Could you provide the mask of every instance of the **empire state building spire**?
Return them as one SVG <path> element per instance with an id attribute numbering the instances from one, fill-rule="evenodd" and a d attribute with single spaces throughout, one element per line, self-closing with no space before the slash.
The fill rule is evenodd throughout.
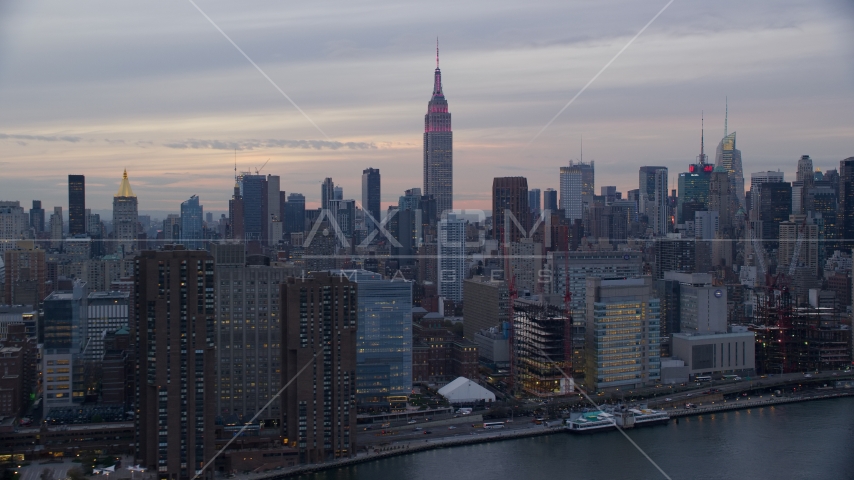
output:
<path id="1" fill-rule="evenodd" d="M 438 38 L 437 36 L 436 57 L 436 67 L 434 75 L 434 83 L 433 96 L 443 96 L 442 90 L 441 79 L 441 72 L 439 66 L 439 49 Z"/>
<path id="2" fill-rule="evenodd" d="M 424 190 L 425 195 L 433 195 L 436 200 L 437 214 L 440 218 L 442 213 L 453 209 L 453 145 L 451 123 L 451 116 L 448 110 L 448 105 L 443 93 L 441 77 L 441 71 L 439 67 L 439 51 L 437 38 L 436 67 L 434 74 L 434 85 L 432 97 L 428 104 L 428 110 L 425 116 L 425 125 L 423 159 L 423 168 Z"/>

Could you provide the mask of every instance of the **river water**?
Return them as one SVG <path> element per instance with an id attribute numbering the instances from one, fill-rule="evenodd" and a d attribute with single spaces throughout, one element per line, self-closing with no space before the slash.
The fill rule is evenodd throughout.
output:
<path id="1" fill-rule="evenodd" d="M 643 428 L 627 432 L 632 440 L 673 479 L 854 479 L 854 399 L 850 397 L 719 413 L 673 420 L 668 425 Z M 391 458 L 302 477 L 306 480 L 364 480 L 405 479 L 409 480 L 550 479 L 666 479 L 619 431 L 582 436 L 567 433 L 434 450 Z"/>

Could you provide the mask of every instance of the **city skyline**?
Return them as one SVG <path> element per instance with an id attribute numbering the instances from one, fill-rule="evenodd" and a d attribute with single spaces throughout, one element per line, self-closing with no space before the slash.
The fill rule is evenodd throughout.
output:
<path id="1" fill-rule="evenodd" d="M 661 6 L 633 6 L 615 16 L 613 7 L 538 5 L 523 12 L 505 5 L 489 18 L 499 28 L 482 36 L 454 33 L 451 26 L 469 22 L 480 35 L 487 26 L 474 7 L 449 7 L 447 26 L 429 21 L 408 32 L 418 13 L 411 8 L 393 18 L 381 16 L 359 27 L 343 11 L 329 14 L 344 30 L 314 44 L 288 35 L 302 35 L 313 41 L 311 6 L 295 12 L 268 11 L 265 4 L 236 17 L 228 6 L 209 2 L 200 5 L 331 137 L 329 141 L 290 105 L 192 8 L 174 7 L 140 11 L 138 20 L 118 20 L 118 12 L 107 10 L 97 18 L 78 19 L 82 7 L 14 5 L 8 8 L 0 69 L 0 99 L 7 107 L 0 116 L 4 199 L 41 199 L 45 207 L 64 205 L 65 191 L 30 193 L 37 186 L 66 185 L 68 173 L 87 176 L 87 205 L 95 211 L 108 210 L 118 170 L 128 167 L 140 199 L 140 211 L 177 211 L 189 192 L 198 194 L 208 211 L 226 212 L 236 154 L 239 170 L 253 170 L 270 161 L 262 172 L 282 176 L 286 193 L 303 193 L 308 207 L 318 206 L 317 187 L 329 171 L 351 198 L 358 198 L 360 171 L 371 166 L 384 172 L 382 210 L 406 190 L 423 184 L 415 170 L 421 162 L 421 119 L 436 33 L 441 37 L 446 88 L 452 89 L 456 120 L 455 179 L 474 179 L 454 195 L 455 207 L 489 209 L 491 177 L 524 174 L 532 188 L 558 188 L 558 168 L 577 158 L 583 133 L 589 159 L 596 160 L 601 185 L 615 185 L 624 192 L 633 187 L 633 173 L 622 166 L 667 165 L 671 178 L 695 157 L 700 110 L 710 120 L 705 132 L 712 146 L 722 138 L 725 97 L 729 97 L 729 130 L 739 132 L 745 175 L 786 165 L 787 178 L 794 178 L 793 162 L 806 153 L 820 169 L 834 168 L 850 148 L 850 120 L 843 115 L 851 101 L 850 62 L 831 62 L 832 58 L 851 57 L 850 24 L 854 14 L 843 2 L 828 1 L 813 9 L 790 4 L 692 6 L 675 2 L 540 138 L 529 144 L 532 137 Z M 146 22 L 160 18 L 167 15 L 161 34 L 184 47 L 158 60 L 164 43 L 147 44 Z M 64 14 L 92 27 L 92 33 L 80 37 L 74 27 L 32 37 Z M 63 66 L 76 59 L 78 63 L 47 79 L 41 62 Z M 382 23 L 394 40 L 380 40 L 365 30 Z M 360 74 L 340 84 L 326 78 L 357 67 Z M 289 24 L 303 22 L 294 34 L 280 33 L 273 23 Z M 538 18 L 547 9 L 569 14 L 551 21 Z M 114 39 L 123 50 L 98 46 L 106 39 Z M 67 59 L 58 56 L 71 47 L 80 52 Z M 286 51 L 267 46 L 288 44 Z M 44 167 L 32 173 L 33 161 Z"/>
<path id="2" fill-rule="evenodd" d="M 441 473 L 458 446 L 499 441 L 508 453 L 481 455 L 475 450 L 453 466 L 456 474 L 511 472 L 499 460 L 524 456 L 537 435 L 576 453 L 526 467 L 601 476 L 617 463 L 627 477 L 692 473 L 707 451 L 751 452 L 751 438 L 779 438 L 778 447 L 802 453 L 791 462 L 847 471 L 826 459 L 827 445 L 796 446 L 762 425 L 741 423 L 733 436 L 725 423 L 740 410 L 773 425 L 785 421 L 800 440 L 824 438 L 809 419 L 784 404 L 811 401 L 824 413 L 854 397 L 854 120 L 854 0 L 715 2 L 601 0 L 492 2 L 285 4 L 268 0 L 242 4 L 213 0 L 120 4 L 98 0 L 23 2 L 0 2 L 0 369 L 0 474 L 13 480 L 110 474 L 161 480 L 272 479 L 305 473 L 327 475 L 386 472 L 384 457 L 407 455 L 400 478 Z M 560 436 L 612 431 L 607 455 L 589 461 Z M 691 448 L 663 446 L 709 415 L 715 418 Z M 773 456 L 748 455 L 750 468 L 766 472 Z M 651 438 L 633 429 L 678 422 Z M 420 454 L 445 447 L 440 459 Z"/>

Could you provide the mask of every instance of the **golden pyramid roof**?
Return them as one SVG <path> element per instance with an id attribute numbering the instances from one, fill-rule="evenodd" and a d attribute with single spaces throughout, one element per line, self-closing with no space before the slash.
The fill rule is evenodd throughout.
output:
<path id="1" fill-rule="evenodd" d="M 125 168 L 123 175 L 122 181 L 121 182 L 120 187 L 115 197 L 135 197 L 130 185 L 126 169 Z"/>

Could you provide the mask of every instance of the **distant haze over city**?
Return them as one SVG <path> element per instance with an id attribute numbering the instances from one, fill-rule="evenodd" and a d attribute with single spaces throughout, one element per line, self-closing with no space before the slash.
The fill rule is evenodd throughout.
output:
<path id="1" fill-rule="evenodd" d="M 370 167 L 381 169 L 383 210 L 408 188 L 421 187 L 423 118 L 432 89 L 436 36 L 440 45 L 444 90 L 454 116 L 454 207 L 489 209 L 493 176 L 526 176 L 530 188 L 558 188 L 558 168 L 579 157 L 582 136 L 585 160 L 596 162 L 596 187 L 615 184 L 620 192 L 636 188 L 640 165 L 667 165 L 671 180 L 695 161 L 700 149 L 700 116 L 704 111 L 706 153 L 711 155 L 723 135 L 725 99 L 729 101 L 729 132 L 737 131 L 746 180 L 752 172 L 781 168 L 792 181 L 797 158 L 807 153 L 821 170 L 836 168 L 852 151 L 854 92 L 854 9 L 848 1 L 674 2 L 534 142 L 535 135 L 666 4 L 617 1 L 555 2 L 454 2 L 315 5 L 266 1 L 249 4 L 202 0 L 197 5 L 318 125 L 316 129 L 189 2 L 4 2 L 0 7 L 0 200 L 42 199 L 45 209 L 67 204 L 67 174 L 86 175 L 86 204 L 96 211 L 109 209 L 126 167 L 142 211 L 177 212 L 182 201 L 196 193 L 207 211 L 224 212 L 232 192 L 235 156 L 239 171 L 260 171 L 281 176 L 281 191 L 304 193 L 308 207 L 319 207 L 321 180 L 331 176 L 347 198 L 361 198 L 361 170 Z"/>

